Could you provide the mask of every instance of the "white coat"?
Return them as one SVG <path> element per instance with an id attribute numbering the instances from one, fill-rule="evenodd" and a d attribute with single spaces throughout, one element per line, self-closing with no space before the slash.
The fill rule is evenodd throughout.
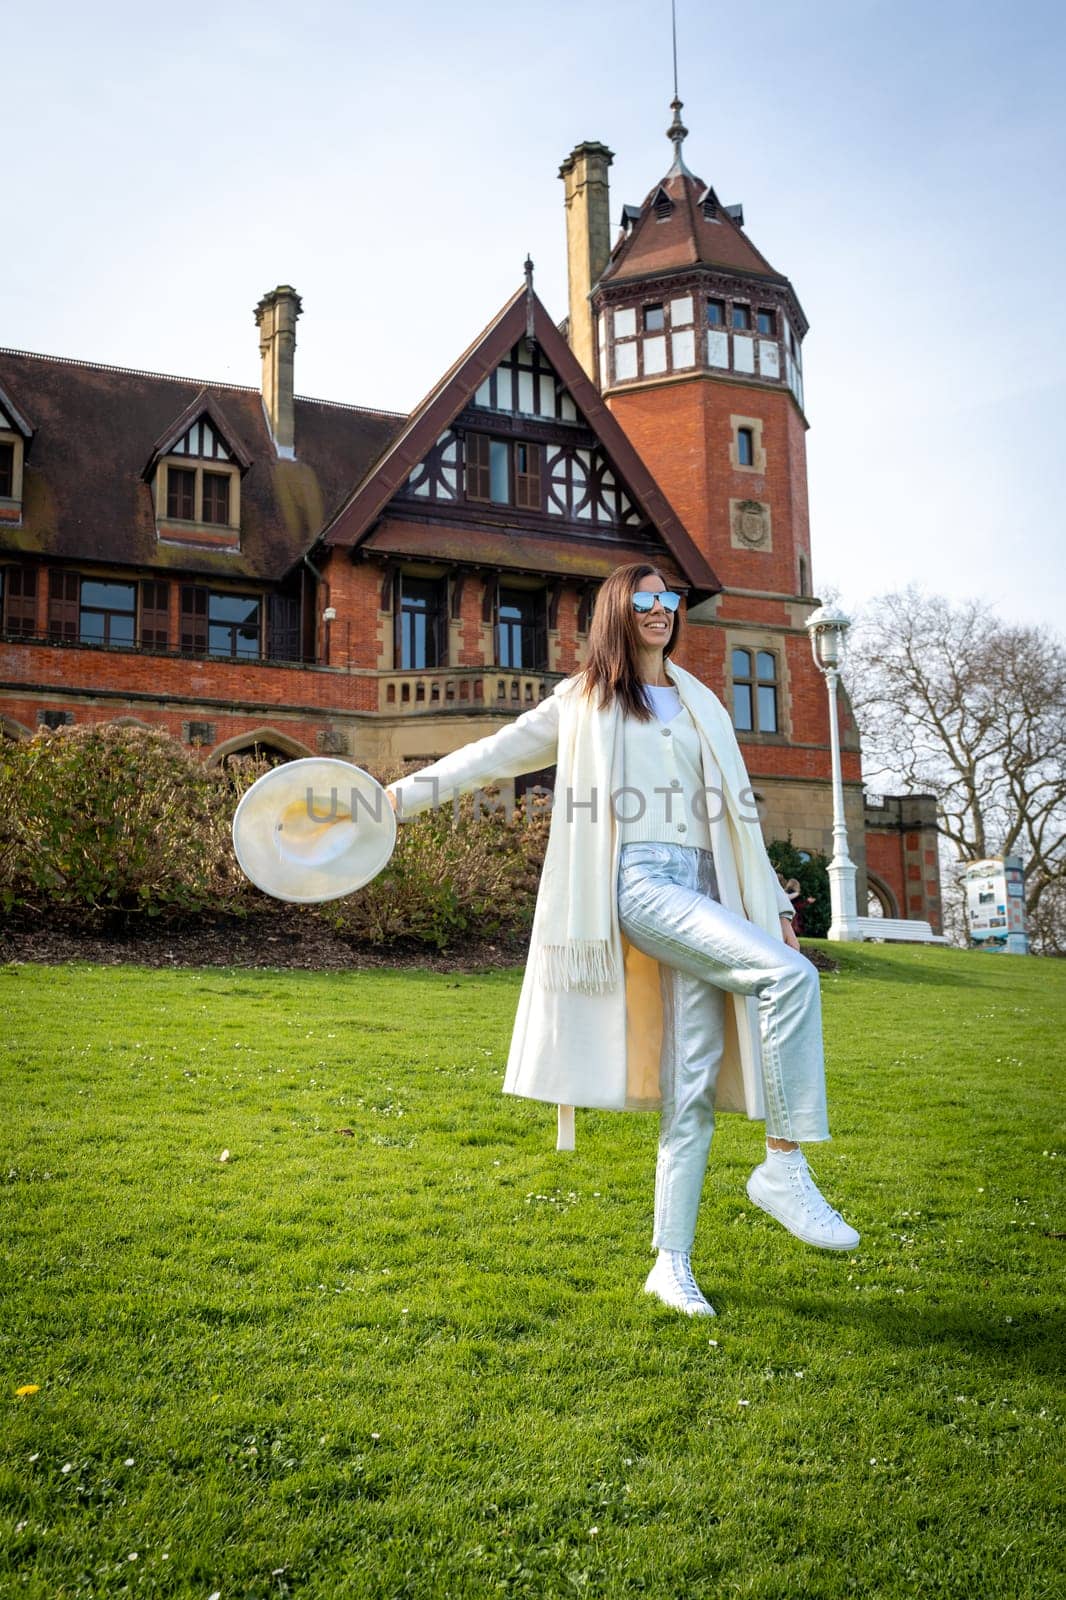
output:
<path id="1" fill-rule="evenodd" d="M 661 1103 L 659 1082 L 662 1018 L 659 964 L 629 945 L 618 928 L 616 901 L 612 894 L 611 944 L 617 950 L 617 980 L 602 992 L 545 988 L 536 978 L 536 960 L 527 962 L 503 1086 L 505 1092 L 561 1105 L 618 1109 L 657 1109 Z M 731 803 L 712 808 L 708 818 L 721 903 L 781 938 L 780 912 L 793 909 L 769 861 L 756 825 L 757 845 L 741 845 L 736 824 L 737 772 L 747 777 L 728 714 L 706 686 L 668 661 L 665 669 L 695 721 L 700 737 L 705 786 L 723 791 Z M 471 744 L 391 786 L 404 816 L 425 808 L 436 799 L 547 767 L 556 760 L 560 724 L 574 680 L 568 679 L 536 707 L 495 734 Z M 716 1096 L 716 1108 L 763 1118 L 757 1002 L 751 997 L 731 995 L 726 1011 L 726 1037 Z M 553 866 L 550 843 L 531 934 L 531 952 L 564 939 L 566 931 L 547 926 L 558 903 L 544 890 Z M 622 718 L 617 705 L 600 713 L 610 748 L 611 792 L 624 788 Z M 611 824 L 610 868 L 612 884 L 618 872 L 619 829 Z M 715 715 L 708 717 L 709 695 Z"/>

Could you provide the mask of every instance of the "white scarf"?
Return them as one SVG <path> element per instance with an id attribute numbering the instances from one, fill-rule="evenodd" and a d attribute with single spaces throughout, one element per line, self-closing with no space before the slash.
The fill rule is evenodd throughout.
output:
<path id="1" fill-rule="evenodd" d="M 617 922 L 615 882 L 617 830 L 612 808 L 612 785 L 621 769 L 622 712 L 617 700 L 604 710 L 582 691 L 580 675 L 559 685 L 560 711 L 555 799 L 549 841 L 541 880 L 534 937 L 537 980 L 548 991 L 573 990 L 592 994 L 609 991 L 622 981 L 622 946 Z M 747 774 L 731 720 L 719 699 L 694 676 L 668 661 L 665 669 L 700 734 L 706 784 L 718 779 L 736 856 L 738 880 L 746 914 L 752 922 L 780 938 L 780 924 L 774 874 L 766 853 Z M 538 932 L 548 930 L 555 939 L 565 929 L 564 942 L 547 942 Z"/>

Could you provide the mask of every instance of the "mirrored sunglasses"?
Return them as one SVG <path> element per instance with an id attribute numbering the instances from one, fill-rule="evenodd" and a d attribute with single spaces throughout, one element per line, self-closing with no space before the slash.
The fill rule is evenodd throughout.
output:
<path id="1" fill-rule="evenodd" d="M 632 601 L 634 609 L 639 612 L 649 612 L 653 609 L 656 599 L 660 602 L 664 610 L 672 613 L 677 611 L 680 604 L 680 596 L 676 593 L 669 591 L 652 592 L 642 591 L 635 591 L 632 596 Z"/>

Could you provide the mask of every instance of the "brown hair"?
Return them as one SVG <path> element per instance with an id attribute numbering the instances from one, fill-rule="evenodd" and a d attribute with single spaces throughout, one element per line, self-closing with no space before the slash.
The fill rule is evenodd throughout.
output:
<path id="1" fill-rule="evenodd" d="M 603 584 L 597 596 L 589 637 L 589 658 L 583 673 L 584 692 L 590 697 L 598 693 L 600 709 L 604 709 L 615 700 L 620 700 L 623 714 L 641 721 L 651 720 L 652 714 L 645 697 L 638 667 L 638 630 L 631 598 L 643 578 L 661 575 L 660 568 L 646 563 L 636 563 L 617 568 Z M 680 611 L 672 616 L 672 628 L 664 649 L 664 657 L 675 649 L 680 633 Z"/>

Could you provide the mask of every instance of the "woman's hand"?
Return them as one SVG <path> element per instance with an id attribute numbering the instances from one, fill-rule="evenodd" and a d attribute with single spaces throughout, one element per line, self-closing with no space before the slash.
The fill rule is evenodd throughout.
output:
<path id="1" fill-rule="evenodd" d="M 799 942 L 791 921 L 787 916 L 782 915 L 781 919 L 782 931 L 782 935 L 785 943 L 796 951 L 800 951 L 800 947 Z"/>

